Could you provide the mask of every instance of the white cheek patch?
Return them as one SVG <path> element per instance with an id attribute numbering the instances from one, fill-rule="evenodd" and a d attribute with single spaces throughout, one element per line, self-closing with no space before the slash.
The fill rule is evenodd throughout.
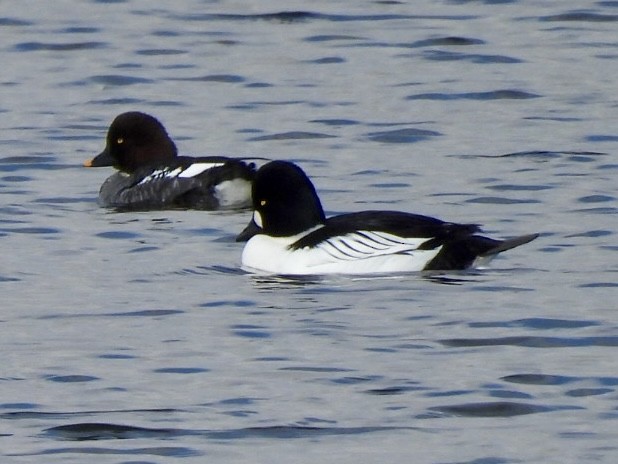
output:
<path id="1" fill-rule="evenodd" d="M 223 163 L 193 163 L 185 170 L 178 175 L 178 177 L 185 178 L 194 177 L 200 174 L 209 169 L 222 166 L 225 164 Z"/>
<path id="2" fill-rule="evenodd" d="M 253 214 L 253 220 L 258 227 L 263 229 L 263 224 L 261 215 L 256 209 Z"/>

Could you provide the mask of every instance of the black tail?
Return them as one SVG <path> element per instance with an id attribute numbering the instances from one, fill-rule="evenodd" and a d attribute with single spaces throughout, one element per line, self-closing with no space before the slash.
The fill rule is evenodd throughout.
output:
<path id="1" fill-rule="evenodd" d="M 537 234 L 531 234 L 520 236 L 505 240 L 501 241 L 495 246 L 489 249 L 483 253 L 478 256 L 483 257 L 489 257 L 508 250 L 530 242 L 535 239 L 539 236 L 538 232 Z"/>
<path id="2" fill-rule="evenodd" d="M 477 235 L 472 235 L 455 240 L 444 244 L 443 247 L 436 257 L 426 266 L 424 270 L 462 270 L 473 266 L 478 259 L 483 259 L 487 261 L 499 253 L 527 243 L 537 238 L 539 234 L 529 234 L 505 240 L 497 240 Z"/>

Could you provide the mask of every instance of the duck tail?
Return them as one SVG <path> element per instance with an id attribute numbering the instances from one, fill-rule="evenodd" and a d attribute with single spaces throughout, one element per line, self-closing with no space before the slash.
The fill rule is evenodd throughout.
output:
<path id="1" fill-rule="evenodd" d="M 478 256 L 482 257 L 491 257 L 497 255 L 497 254 L 511 249 L 530 242 L 539 236 L 538 232 L 534 234 L 529 234 L 516 237 L 510 239 L 502 240 L 495 246 L 485 251 Z"/>
<path id="2" fill-rule="evenodd" d="M 538 234 L 529 234 L 505 240 L 499 240 L 479 235 L 472 235 L 455 240 L 444 244 L 437 256 L 426 266 L 424 270 L 462 270 L 468 268 L 475 268 L 484 267 L 498 254 L 502 252 L 519 246 L 527 243 L 538 237 Z"/>

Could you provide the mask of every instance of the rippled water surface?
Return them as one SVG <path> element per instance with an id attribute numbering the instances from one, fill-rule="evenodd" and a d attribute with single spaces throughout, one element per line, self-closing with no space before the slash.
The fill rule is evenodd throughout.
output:
<path id="1" fill-rule="evenodd" d="M 0 247 L 0 350 L 0 453 L 3 463 L 325 462 L 470 464 L 615 462 L 618 458 L 617 155 L 618 2 L 612 1 L 377 1 L 253 2 L 178 0 L 173 2 L 64 0 L 51 2 L 17 1 L 0 13 Z M 248 221 L 251 213 L 159 212 L 119 213 L 98 208 L 96 194 L 109 169 L 84 169 L 81 164 L 102 149 L 106 128 L 117 113 L 138 109 L 158 116 L 185 154 L 223 154 L 295 160 L 312 176 L 329 214 L 369 209 L 399 209 L 461 222 L 480 222 L 491 236 L 503 237 L 541 231 L 540 239 L 497 258 L 488 270 L 432 276 L 410 275 L 355 279 L 343 277 L 294 279 L 255 277 L 238 270 L 242 246 L 232 240 Z"/>

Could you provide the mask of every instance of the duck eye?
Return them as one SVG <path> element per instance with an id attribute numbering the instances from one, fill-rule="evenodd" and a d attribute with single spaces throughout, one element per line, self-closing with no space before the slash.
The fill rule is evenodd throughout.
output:
<path id="1" fill-rule="evenodd" d="M 260 202 L 260 206 L 265 206 L 267 203 L 267 201 L 265 200 L 261 200 Z"/>
<path id="2" fill-rule="evenodd" d="M 116 140 L 117 144 L 122 144 L 124 141 L 125 140 L 121 137 L 120 137 Z"/>

